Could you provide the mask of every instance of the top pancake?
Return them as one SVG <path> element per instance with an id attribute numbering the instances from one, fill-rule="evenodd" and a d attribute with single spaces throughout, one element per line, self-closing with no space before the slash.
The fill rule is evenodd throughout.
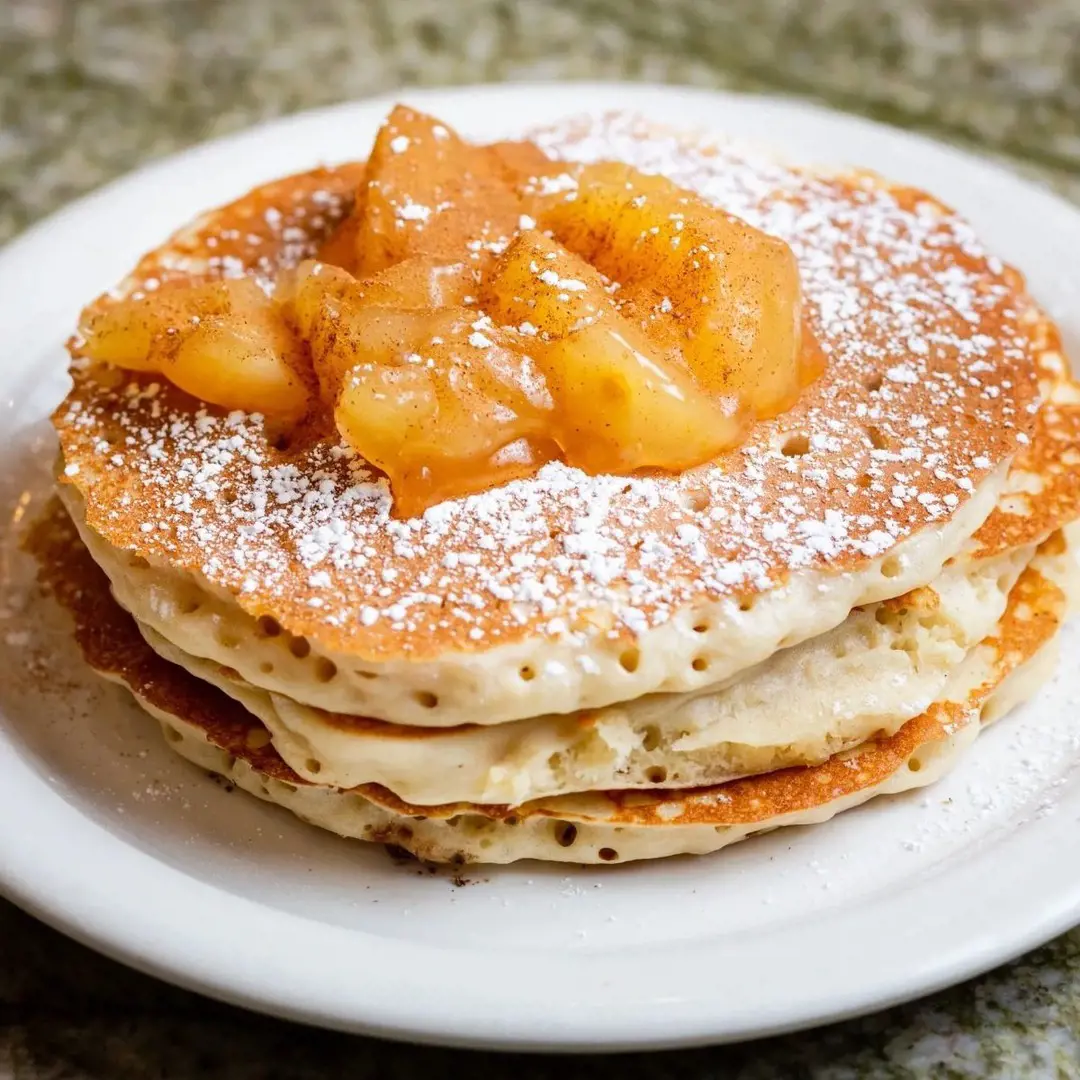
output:
<path id="1" fill-rule="evenodd" d="M 851 603 L 865 603 L 924 584 L 989 514 L 1010 457 L 1031 438 L 1038 389 L 1030 327 L 1038 321 L 1018 275 L 984 250 L 966 222 L 928 196 L 863 176 L 821 176 L 611 119 L 541 135 L 541 145 L 551 156 L 618 159 L 667 176 L 792 245 L 800 264 L 806 318 L 829 359 L 827 371 L 784 416 L 756 425 L 746 444 L 709 466 L 677 476 L 590 476 L 556 463 L 530 479 L 433 508 L 419 520 L 392 519 L 388 486 L 334 438 L 313 434 L 290 447 L 273 446 L 258 417 L 201 406 L 174 388 L 124 373 L 107 386 L 75 364 L 75 387 L 56 415 L 69 480 L 86 499 L 88 523 L 112 545 L 195 576 L 254 616 L 269 616 L 322 651 L 384 669 L 505 655 L 526 684 L 504 718 L 550 710 L 527 699 L 568 675 L 532 667 L 531 644 L 569 644 L 568 656 L 585 657 L 557 711 L 588 706 L 670 685 L 670 666 L 646 664 L 650 635 L 677 626 L 662 641 L 685 669 L 717 627 L 727 636 L 756 617 L 756 597 L 802 582 L 801 603 L 841 575 L 864 574 L 867 581 L 817 627 L 789 603 L 773 636 L 786 641 L 785 620 L 803 620 L 795 640 L 839 622 Z M 309 255 L 346 211 L 359 166 L 280 181 L 208 216 L 144 260 L 122 291 L 147 289 L 164 274 L 260 275 Z M 591 681 L 592 647 L 636 677 L 617 687 Z M 483 703 L 485 688 L 462 692 Z M 921 563 L 917 544 L 934 549 Z"/>

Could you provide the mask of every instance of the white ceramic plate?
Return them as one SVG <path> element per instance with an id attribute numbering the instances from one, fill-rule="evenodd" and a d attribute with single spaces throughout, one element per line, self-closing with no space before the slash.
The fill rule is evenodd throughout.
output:
<path id="1" fill-rule="evenodd" d="M 266 179 L 323 161 L 362 156 L 391 101 L 384 99 L 306 114 L 204 146 L 128 177 L 53 217 L 0 254 L 0 497 L 8 527 L 0 554 L 0 812 L 0 887 L 13 901 L 72 936 L 125 962 L 193 989 L 257 1009 L 342 1029 L 450 1044 L 543 1049 L 661 1047 L 745 1038 L 836 1019 L 907 999 L 980 972 L 1080 922 L 1080 714 L 1075 663 L 1032 704 L 985 734 L 957 772 L 928 792 L 877 802 L 815 829 L 785 830 L 710 857 L 577 871 L 533 865 L 467 872 L 468 886 L 392 862 L 381 849 L 333 838 L 239 793 L 229 793 L 164 749 L 156 729 L 118 689 L 102 687 L 84 671 L 61 616 L 31 588 L 32 564 L 16 548 L 16 528 L 46 497 L 53 445 L 46 416 L 65 388 L 63 342 L 82 303 L 121 276 L 139 254 L 191 216 Z M 1080 214 L 1059 200 L 981 161 L 911 135 L 796 103 L 666 88 L 578 84 L 560 87 L 499 87 L 401 95 L 479 137 L 583 110 L 636 109 L 673 124 L 706 127 L 776 145 L 795 158 L 862 165 L 922 186 L 965 211 L 1000 255 L 1019 265 L 1075 346 L 1080 342 Z M 1063 652 L 1076 656 L 1080 634 L 1067 634 Z"/>

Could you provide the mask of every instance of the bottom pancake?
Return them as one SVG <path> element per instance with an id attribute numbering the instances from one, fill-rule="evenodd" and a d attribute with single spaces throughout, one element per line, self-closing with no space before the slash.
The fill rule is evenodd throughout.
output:
<path id="1" fill-rule="evenodd" d="M 196 766 L 224 777 L 244 791 L 289 810 L 305 822 L 345 837 L 392 844 L 430 862 L 503 864 L 527 859 L 580 864 L 626 862 L 690 854 L 709 854 L 744 839 L 785 826 L 818 824 L 879 795 L 898 794 L 931 784 L 947 772 L 974 741 L 980 728 L 978 716 L 949 734 L 918 727 L 896 746 L 872 747 L 849 758 L 834 758 L 830 765 L 798 770 L 792 778 L 775 773 L 751 779 L 749 788 L 727 794 L 722 786 L 692 792 L 652 793 L 639 804 L 617 792 L 560 797 L 581 802 L 576 806 L 526 804 L 495 818 L 492 808 L 461 804 L 432 808 L 404 805 L 387 790 L 371 786 L 350 791 L 283 780 L 253 766 L 241 750 L 239 756 L 209 741 L 206 730 L 135 695 L 142 706 L 160 721 L 172 748 Z M 1049 646 L 1012 673 L 1000 691 L 1008 705 L 997 708 L 998 692 L 984 700 L 996 717 L 1034 694 L 1054 670 L 1055 651 Z M 905 758 L 909 742 L 926 738 Z M 851 776 L 835 776 L 836 767 L 850 770 Z M 781 810 L 789 800 L 801 808 Z"/>
<path id="2" fill-rule="evenodd" d="M 786 825 L 817 823 L 880 794 L 891 794 L 926 785 L 942 774 L 975 738 L 982 724 L 1031 694 L 1052 669 L 1053 645 L 1075 577 L 1075 565 L 1063 533 L 1056 533 L 1041 548 L 1010 593 L 1008 606 L 993 635 L 976 647 L 950 677 L 943 697 L 888 738 L 869 742 L 813 767 L 788 769 L 712 787 L 679 791 L 595 792 L 536 800 L 517 807 L 460 803 L 423 807 L 404 803 L 386 789 L 371 784 L 345 790 L 303 781 L 273 750 L 266 728 L 233 699 L 158 656 L 144 641 L 130 616 L 112 600 L 105 577 L 82 546 L 69 520 L 59 513 L 36 526 L 30 543 L 41 564 L 41 577 L 75 618 L 77 639 L 89 663 L 103 675 L 128 687 L 145 709 L 161 721 L 167 740 L 181 755 L 263 799 L 282 805 L 311 823 L 346 836 L 396 844 L 427 860 L 502 863 L 529 858 L 576 863 L 614 862 L 713 851 L 751 835 Z"/>

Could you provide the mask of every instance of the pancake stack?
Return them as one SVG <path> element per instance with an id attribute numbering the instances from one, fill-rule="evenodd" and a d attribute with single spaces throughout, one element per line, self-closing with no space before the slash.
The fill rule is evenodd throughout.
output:
<path id="1" fill-rule="evenodd" d="M 708 465 L 678 474 L 589 475 L 555 461 L 527 477 L 399 519 L 385 478 L 326 431 L 286 442 L 257 414 L 213 408 L 158 378 L 73 361 L 73 389 L 53 417 L 60 439 L 59 493 L 68 516 L 39 527 L 45 577 L 72 614 L 89 664 L 129 688 L 182 756 L 340 835 L 393 844 L 431 861 L 608 863 L 710 851 L 777 826 L 818 822 L 872 797 L 930 784 L 972 743 L 981 727 L 1033 692 L 1052 668 L 1053 644 L 1077 584 L 1068 528 L 1080 515 L 1080 388 L 1070 379 L 1055 329 L 1026 294 L 1021 276 L 984 250 L 968 224 L 928 195 L 866 174 L 810 172 L 615 116 L 533 133 L 533 141 L 552 161 L 621 161 L 670 179 L 792 246 L 803 283 L 803 316 L 826 358 L 825 372 L 781 416 L 755 424 L 744 444 Z M 185 276 L 269 278 L 351 239 L 361 164 L 279 180 L 203 217 L 147 256 L 99 307 Z"/>

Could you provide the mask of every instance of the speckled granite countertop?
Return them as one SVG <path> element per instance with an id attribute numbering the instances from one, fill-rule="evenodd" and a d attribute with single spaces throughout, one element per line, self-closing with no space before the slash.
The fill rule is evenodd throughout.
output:
<path id="1" fill-rule="evenodd" d="M 980 148 L 1080 201 L 1080 0 L 655 0 L 653 4 L 618 0 L 248 0 L 0 0 L 0 243 L 65 202 L 148 159 L 270 116 L 410 84 L 572 77 L 645 79 L 799 94 Z M 846 1080 L 865 1077 L 1080 1077 L 1080 929 L 988 976 L 912 1005 L 810 1033 L 733 1048 L 615 1058 L 552 1060 L 408 1048 L 303 1029 L 217 1005 L 121 968 L 62 938 L 0 901 L 0 1080 L 149 1080 L 153 1077 L 264 1078 L 495 1076 L 588 1076 Z"/>

